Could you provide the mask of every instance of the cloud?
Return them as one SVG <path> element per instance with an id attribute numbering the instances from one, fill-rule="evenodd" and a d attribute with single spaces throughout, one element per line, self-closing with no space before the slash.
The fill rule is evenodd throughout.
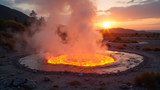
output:
<path id="1" fill-rule="evenodd" d="M 97 12 L 105 12 L 102 10 L 97 10 Z"/>
<path id="2" fill-rule="evenodd" d="M 118 1 L 117 2 L 117 3 L 128 4 L 135 3 L 140 4 L 144 4 L 154 2 L 159 0 L 128 0 L 124 1 L 120 0 Z"/>
<path id="3" fill-rule="evenodd" d="M 12 0 L 1 0 L 0 3 L 0 4 L 8 6 L 13 6 L 14 5 L 14 1 Z"/>
<path id="4" fill-rule="evenodd" d="M 133 20 L 137 19 L 152 18 L 160 18 L 160 1 L 158 1 L 154 2 L 145 4 L 134 5 L 127 7 L 115 7 L 108 10 L 106 10 L 106 12 L 110 12 L 111 14 L 106 17 L 111 18 L 113 18 L 117 20 Z"/>

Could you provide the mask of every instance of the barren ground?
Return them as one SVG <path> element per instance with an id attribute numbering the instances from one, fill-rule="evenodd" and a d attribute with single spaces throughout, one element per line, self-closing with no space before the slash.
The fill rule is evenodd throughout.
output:
<path id="1" fill-rule="evenodd" d="M 98 75 L 89 76 L 82 74 L 78 74 L 80 75 L 74 74 L 68 74 L 64 73 L 58 74 L 55 73 L 49 74 L 37 72 L 33 72 L 26 70 L 24 69 L 26 68 L 21 68 L 16 65 L 15 64 L 16 59 L 17 60 L 25 54 L 18 52 L 4 52 L 2 49 L 0 52 L 0 77 L 11 79 L 19 77 L 34 80 L 36 81 L 37 87 L 33 90 L 50 90 L 48 89 L 55 90 L 99 90 L 119 90 L 121 85 L 124 83 L 128 82 L 132 82 L 134 77 L 139 74 L 146 71 L 151 71 L 160 72 L 160 51 L 148 51 L 138 50 L 130 48 L 127 48 L 122 50 L 116 49 L 113 47 L 111 47 L 111 50 L 114 50 L 131 52 L 143 55 L 145 58 L 145 64 L 138 68 L 138 69 L 114 75 L 102 75 L 104 76 Z M 133 39 L 138 39 L 140 41 L 150 42 L 149 43 L 147 46 L 160 46 L 160 39 L 156 39 L 152 38 L 148 39 L 142 38 L 135 38 Z M 81 83 L 77 85 L 71 85 L 67 83 L 71 82 L 73 81 L 77 81 Z M 51 80 L 49 81 L 44 81 L 44 77 L 47 77 Z M 133 47 L 131 44 L 129 47 Z"/>

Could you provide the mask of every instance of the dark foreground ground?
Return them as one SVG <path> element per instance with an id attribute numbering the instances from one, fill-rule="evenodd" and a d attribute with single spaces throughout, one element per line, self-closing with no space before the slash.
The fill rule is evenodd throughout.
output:
<path id="1" fill-rule="evenodd" d="M 4 50 L 0 50 L 0 90 L 28 90 L 32 89 L 37 90 L 120 90 L 126 88 L 125 90 L 130 90 L 128 89 L 134 90 L 134 86 L 128 86 L 124 83 L 132 83 L 135 76 L 138 75 L 143 72 L 148 71 L 160 72 L 160 51 L 148 50 L 142 50 L 143 46 L 150 46 L 148 47 L 159 46 L 160 44 L 160 39 L 154 39 L 152 38 L 148 39 L 142 38 L 137 39 L 141 41 L 150 42 L 147 44 L 136 46 L 138 44 L 129 44 L 123 45 L 125 47 L 121 48 L 116 47 L 122 44 L 117 43 L 109 44 L 111 45 L 110 49 L 113 50 L 124 51 L 131 52 L 143 55 L 145 58 L 145 64 L 139 68 L 135 70 L 126 72 L 127 73 L 122 73 L 114 75 L 102 75 L 104 76 L 98 75 L 86 76 L 86 75 L 82 73 L 78 74 L 71 74 L 61 73 L 59 74 L 55 73 L 50 74 L 37 72 L 36 71 L 32 72 L 27 70 L 28 69 L 18 67 L 15 63 L 16 59 L 17 60 L 25 54 L 18 52 L 7 52 Z M 141 88 L 135 89 L 137 90 L 145 90 L 147 89 Z M 141 49 L 140 48 L 134 48 L 137 47 L 141 47 Z M 136 39 L 138 38 L 133 38 Z"/>

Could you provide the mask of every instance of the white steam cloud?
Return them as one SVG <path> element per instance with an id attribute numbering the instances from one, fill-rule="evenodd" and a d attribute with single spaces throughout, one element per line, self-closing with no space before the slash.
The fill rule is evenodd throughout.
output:
<path id="1" fill-rule="evenodd" d="M 32 3 L 37 3 L 38 6 L 39 4 L 39 10 L 43 11 L 44 12 L 48 12 L 49 14 L 48 21 L 47 19 L 47 24 L 41 28 L 41 30 L 34 35 L 35 36 L 29 38 L 30 44 L 33 48 L 37 48 L 36 49 L 40 54 L 41 52 L 46 53 L 44 52 L 55 54 L 68 54 L 73 55 L 78 54 L 93 53 L 93 54 L 104 49 L 101 45 L 102 37 L 102 35 L 93 28 L 93 22 L 94 18 L 96 15 L 96 8 L 90 0 L 39 0 L 35 2 Z M 69 16 L 64 26 L 60 25 L 64 20 L 64 16 L 67 16 L 65 15 Z"/>

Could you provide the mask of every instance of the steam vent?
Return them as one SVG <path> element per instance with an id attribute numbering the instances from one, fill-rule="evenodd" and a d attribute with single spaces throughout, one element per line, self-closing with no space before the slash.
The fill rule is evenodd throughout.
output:
<path id="1" fill-rule="evenodd" d="M 48 58 L 41 57 L 41 56 L 37 54 L 24 57 L 19 60 L 19 63 L 24 66 L 30 69 L 39 70 L 37 71 L 55 72 L 61 72 L 86 73 L 104 74 L 118 73 L 121 72 L 131 69 L 137 66 L 141 63 L 143 62 L 143 57 L 137 54 L 129 53 L 125 52 L 111 51 L 106 51 L 105 54 L 101 55 L 102 54 L 97 54 L 94 56 L 92 56 L 92 58 L 88 55 L 80 57 L 76 56 L 72 57 L 68 57 L 67 55 L 49 56 L 46 57 Z"/>

